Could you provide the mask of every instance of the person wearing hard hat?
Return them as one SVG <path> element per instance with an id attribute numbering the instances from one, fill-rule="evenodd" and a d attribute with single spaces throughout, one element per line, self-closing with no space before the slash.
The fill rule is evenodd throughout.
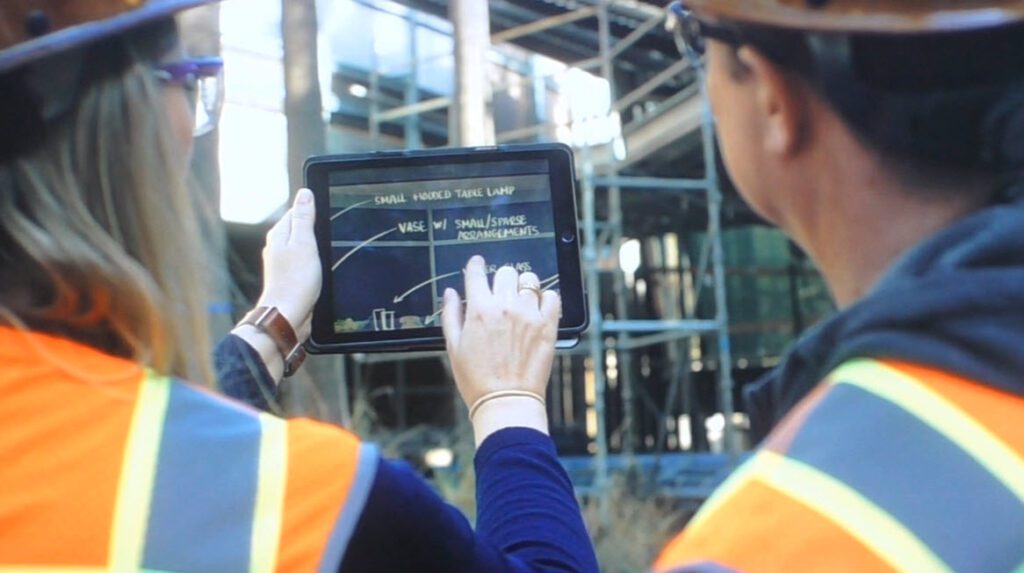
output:
<path id="1" fill-rule="evenodd" d="M 1024 3 L 1019 0 L 690 0 L 670 6 L 682 49 L 705 74 L 724 161 L 739 191 L 757 213 L 782 229 L 815 260 L 840 310 L 801 338 L 773 371 L 748 390 L 746 398 L 759 448 L 714 494 L 656 562 L 655 571 L 1018 571 L 1024 561 L 1024 238 L 1024 207 L 1020 198 L 1024 175 Z"/>
<path id="2" fill-rule="evenodd" d="M 197 205 L 185 183 L 193 137 L 214 127 L 220 106 L 220 59 L 187 57 L 180 49 L 174 14 L 213 0 L 5 0 L 0 7 L 0 396 L 0 571 L 597 571 L 596 562 L 569 479 L 558 462 L 542 401 L 552 361 L 560 304 L 556 294 L 516 296 L 517 288 L 537 278 L 504 269 L 488 284 L 484 261 L 475 257 L 466 268 L 468 307 L 464 320 L 458 301 L 449 300 L 444 325 L 459 392 L 474 406 L 473 425 L 477 440 L 478 517 L 476 534 L 459 511 L 445 504 L 410 468 L 380 458 L 375 448 L 342 429 L 306 420 L 285 421 L 181 381 L 185 377 L 212 387 L 218 382 L 256 404 L 302 362 L 298 344 L 308 335 L 310 313 L 321 286 L 310 191 L 301 190 L 291 210 L 267 235 L 264 290 L 259 304 L 218 348 L 215 368 L 208 358 L 204 262 Z M 503 315 L 516 328 L 483 338 L 482 320 Z"/>

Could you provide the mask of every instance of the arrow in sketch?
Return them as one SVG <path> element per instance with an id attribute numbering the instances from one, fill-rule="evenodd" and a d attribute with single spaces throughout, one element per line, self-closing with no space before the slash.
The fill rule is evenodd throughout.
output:
<path id="1" fill-rule="evenodd" d="M 383 232 L 365 241 L 358 246 L 347 253 L 331 267 L 333 272 L 335 270 L 356 252 L 373 242 L 378 240 L 389 234 L 398 230 L 398 226 Z"/>
<path id="2" fill-rule="evenodd" d="M 330 220 L 333 221 L 335 220 L 344 214 L 350 211 L 359 207 L 373 202 L 372 198 L 371 200 L 364 201 L 353 205 L 331 216 Z"/>
<path id="3" fill-rule="evenodd" d="M 417 285 L 401 295 L 394 298 L 393 303 L 397 304 L 403 301 L 414 292 L 435 282 L 457 275 L 462 274 L 462 270 L 450 273 L 433 278 Z"/>
<path id="4" fill-rule="evenodd" d="M 560 282 L 559 275 L 556 274 L 549 278 L 541 281 L 541 290 L 546 291 L 550 290 Z M 426 325 L 430 325 L 443 313 L 443 309 L 428 317 L 425 323 Z M 466 301 L 460 298 L 460 302 L 464 304 Z"/>
<path id="5" fill-rule="evenodd" d="M 433 324 L 436 319 L 440 317 L 443 312 L 443 308 L 427 318 L 424 325 L 429 325 Z M 460 303 L 464 304 L 467 301 L 460 299 Z"/>

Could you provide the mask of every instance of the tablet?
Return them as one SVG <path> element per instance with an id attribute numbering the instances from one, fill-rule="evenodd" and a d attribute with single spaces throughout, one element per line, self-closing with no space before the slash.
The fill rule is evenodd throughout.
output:
<path id="1" fill-rule="evenodd" d="M 487 260 L 489 277 L 501 266 L 510 265 L 522 272 L 531 271 L 541 279 L 541 289 L 559 291 L 564 308 L 559 330 L 560 347 L 575 343 L 588 324 L 580 260 L 572 149 L 559 143 L 314 157 L 305 162 L 306 183 L 316 196 L 316 233 L 323 272 L 323 289 L 314 311 L 310 353 L 332 353 L 444 349 L 441 327 L 442 295 L 450 287 L 464 296 L 463 268 L 471 257 L 479 254 Z"/>

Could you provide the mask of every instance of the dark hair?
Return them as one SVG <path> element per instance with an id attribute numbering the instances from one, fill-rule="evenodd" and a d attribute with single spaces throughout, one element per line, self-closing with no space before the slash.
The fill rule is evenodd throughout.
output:
<path id="1" fill-rule="evenodd" d="M 846 35 L 802 32 L 752 26 L 739 28 L 745 41 L 819 92 L 866 144 L 879 151 L 896 174 L 919 184 L 987 181 L 1004 185 L 1024 178 L 1024 24 L 997 29 L 975 32 L 901 36 L 877 34 Z"/>
<path id="2" fill-rule="evenodd" d="M 58 53 L 0 75 L 0 133 L 5 134 L 0 140 L 0 161 L 33 149 L 45 140 L 50 129 L 62 118 L 71 113 L 79 94 L 88 90 L 89 84 L 95 84 L 120 75 L 135 62 L 156 62 L 177 45 L 178 40 L 176 24 L 174 18 L 164 18 L 112 37 L 103 39 L 69 52 Z"/>

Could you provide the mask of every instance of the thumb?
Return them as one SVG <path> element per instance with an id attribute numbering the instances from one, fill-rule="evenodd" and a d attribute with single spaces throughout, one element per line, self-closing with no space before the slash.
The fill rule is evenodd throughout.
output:
<path id="1" fill-rule="evenodd" d="M 462 331 L 462 304 L 458 295 L 455 290 L 448 288 L 444 294 L 444 303 L 442 317 L 442 329 L 450 353 L 452 349 L 457 347 Z"/>
<path id="2" fill-rule="evenodd" d="M 315 216 L 315 205 L 313 195 L 309 189 L 303 188 L 298 191 L 292 209 L 290 242 L 314 242 L 313 231 Z"/>

